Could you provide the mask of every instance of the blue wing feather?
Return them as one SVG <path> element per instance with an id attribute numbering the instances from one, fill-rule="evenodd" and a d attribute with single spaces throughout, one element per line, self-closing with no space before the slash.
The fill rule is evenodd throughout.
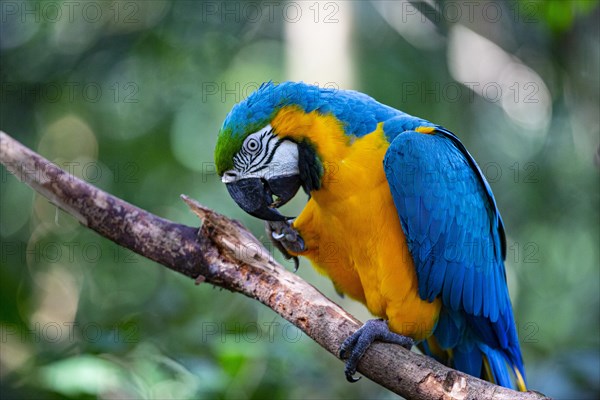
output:
<path id="1" fill-rule="evenodd" d="M 474 268 L 466 268 L 463 285 L 463 295 L 462 300 L 464 309 L 474 309 L 473 305 L 474 299 Z"/>
<path id="2" fill-rule="evenodd" d="M 446 309 L 442 309 L 439 316 L 438 325 L 439 334 L 436 335 L 436 338 L 441 347 L 445 349 L 456 347 L 460 341 L 463 329 L 464 322 L 462 317 L 456 313 Z"/>
<path id="3" fill-rule="evenodd" d="M 450 291 L 450 305 L 453 310 L 460 310 L 463 294 L 463 287 L 465 279 L 465 272 L 471 268 L 464 269 L 461 265 L 455 265 L 456 272 L 453 279 Z"/>
<path id="4" fill-rule="evenodd" d="M 454 349 L 454 367 L 475 375 L 481 370 L 483 356 L 487 358 L 497 383 L 510 386 L 507 363 L 518 370 L 524 378 L 524 370 L 505 279 L 504 262 L 506 247 L 503 223 L 490 187 L 474 160 L 456 136 L 437 125 L 434 134 L 423 134 L 410 129 L 433 125 L 418 119 L 410 120 L 406 115 L 384 122 L 384 131 L 391 143 L 384 160 L 385 172 L 416 269 L 419 282 L 419 296 L 432 302 L 437 296 L 441 297 L 443 306 L 434 335 L 443 348 Z"/>
<path id="5" fill-rule="evenodd" d="M 481 371 L 483 361 L 482 352 L 473 338 L 467 336 L 459 343 L 453 351 L 454 366 L 458 369 L 471 375 L 478 376 Z"/>

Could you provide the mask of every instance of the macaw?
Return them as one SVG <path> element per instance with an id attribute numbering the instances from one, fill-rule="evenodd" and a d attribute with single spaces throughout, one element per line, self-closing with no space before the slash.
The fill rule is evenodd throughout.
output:
<path id="1" fill-rule="evenodd" d="M 275 84 L 269 81 L 232 108 L 219 131 L 215 152 L 216 169 L 234 201 L 249 214 L 269 222 L 269 231 L 287 256 L 308 258 L 316 269 L 329 277 L 337 291 L 363 303 L 378 319 L 369 320 L 342 344 L 339 355 L 347 359 L 345 373 L 351 382 L 360 358 L 374 340 L 399 344 L 410 349 L 414 342 L 426 354 L 453 368 L 500 385 L 526 390 L 525 373 L 506 281 L 504 265 L 506 242 L 503 222 L 490 186 L 473 158 L 455 135 L 443 127 L 382 104 L 361 92 L 331 89 L 295 82 Z M 302 212 L 294 219 L 282 215 L 277 209 L 296 195 L 301 186 L 309 198 Z"/>

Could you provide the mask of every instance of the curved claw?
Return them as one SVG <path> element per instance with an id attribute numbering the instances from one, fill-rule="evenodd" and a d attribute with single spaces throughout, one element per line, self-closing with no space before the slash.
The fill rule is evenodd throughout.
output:
<path id="1" fill-rule="evenodd" d="M 268 234 L 276 248 L 280 251 L 287 260 L 293 259 L 294 265 L 294 272 L 297 272 L 299 267 L 299 261 L 297 256 L 290 254 L 290 253 L 298 253 L 306 250 L 304 241 L 297 231 L 291 226 L 291 221 L 287 220 L 285 221 L 266 221 L 266 225 L 265 227 Z"/>
<path id="2" fill-rule="evenodd" d="M 272 232 L 272 238 L 276 240 L 280 240 L 286 236 L 285 234 L 281 233 Z"/>
<path id="3" fill-rule="evenodd" d="M 347 359 L 345 369 L 345 373 L 346 379 L 350 382 L 355 382 L 360 379 L 353 376 L 356 372 L 359 361 L 370 346 L 376 340 L 385 342 L 398 344 L 410 350 L 414 342 L 411 338 L 391 332 L 386 321 L 378 319 L 369 320 L 360 328 L 346 339 L 342 344 L 339 351 L 340 358 Z"/>
<path id="4" fill-rule="evenodd" d="M 346 378 L 350 383 L 354 383 L 360 380 L 362 377 L 360 376 L 357 378 L 354 377 L 353 374 L 351 374 L 349 375 L 346 371 Z"/>

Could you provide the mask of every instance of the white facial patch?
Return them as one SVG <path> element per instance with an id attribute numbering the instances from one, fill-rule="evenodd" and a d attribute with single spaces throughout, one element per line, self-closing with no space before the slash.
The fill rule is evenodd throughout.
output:
<path id="1" fill-rule="evenodd" d="M 299 173 L 298 162 L 298 149 L 297 144 L 289 140 L 285 140 L 276 136 L 270 124 L 258 131 L 251 134 L 245 139 L 241 149 L 233 158 L 234 168 L 225 172 L 222 178 L 222 182 L 229 183 L 242 179 L 251 178 L 260 178 L 269 179 L 275 177 L 287 176 L 294 175 Z"/>

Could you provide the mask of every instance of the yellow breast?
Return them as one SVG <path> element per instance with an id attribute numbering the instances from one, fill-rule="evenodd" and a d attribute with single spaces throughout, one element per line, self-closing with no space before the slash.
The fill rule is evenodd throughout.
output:
<path id="1" fill-rule="evenodd" d="M 416 273 L 383 169 L 383 159 L 389 144 L 385 138 L 381 125 L 374 132 L 352 141 L 345 135 L 339 122 L 332 116 L 323 116 L 316 113 L 307 114 L 298 109 L 283 109 L 271 123 L 277 133 L 286 132 L 286 136 L 301 135 L 314 143 L 325 170 L 321 189 L 311 192 L 312 197 L 293 225 L 304 238 L 307 249 L 302 255 L 309 258 L 317 270 L 329 276 L 337 289 L 364 303 L 374 315 L 388 319 L 390 327 L 393 331 L 419 339 L 429 336 L 436 323 L 440 307 L 439 299 L 431 303 L 419 299 Z"/>

